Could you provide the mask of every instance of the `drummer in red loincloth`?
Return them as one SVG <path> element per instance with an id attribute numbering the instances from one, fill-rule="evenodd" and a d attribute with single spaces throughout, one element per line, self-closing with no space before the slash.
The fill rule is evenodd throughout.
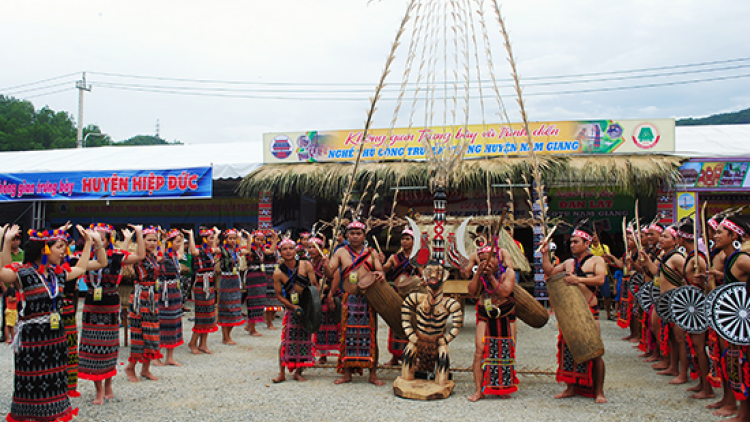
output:
<path id="1" fill-rule="evenodd" d="M 573 231 L 570 241 L 570 247 L 573 257 L 556 266 L 550 262 L 548 243 L 543 245 L 541 249 L 544 272 L 546 277 L 563 272 L 567 274 L 564 280 L 568 284 L 578 286 L 593 314 L 598 320 L 598 304 L 596 296 L 597 287 L 604 283 L 607 272 L 606 264 L 602 258 L 592 255 L 589 249 L 593 239 L 592 231 L 585 227 L 579 227 Z M 558 362 L 557 381 L 567 383 L 567 389 L 554 398 L 566 398 L 579 394 L 589 397 L 595 397 L 596 403 L 607 403 L 603 390 L 605 371 L 605 366 L 601 356 L 576 366 L 564 340 L 560 334 L 558 349 Z"/>

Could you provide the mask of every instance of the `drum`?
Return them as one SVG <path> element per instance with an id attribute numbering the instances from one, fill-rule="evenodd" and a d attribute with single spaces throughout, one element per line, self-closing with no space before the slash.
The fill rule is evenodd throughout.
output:
<path id="1" fill-rule="evenodd" d="M 708 320 L 705 315 L 706 297 L 701 289 L 694 286 L 687 285 L 674 289 L 669 301 L 669 307 L 671 314 L 671 320 L 680 328 L 689 333 L 695 334 L 705 332 L 708 328 Z"/>
<path id="2" fill-rule="evenodd" d="M 666 291 L 658 297 L 658 301 L 656 303 L 656 313 L 663 321 L 668 323 L 673 322 L 671 318 L 671 314 L 669 305 L 670 303 L 670 299 L 673 294 L 675 289 L 670 290 Z"/>
<path id="3" fill-rule="evenodd" d="M 401 275 L 395 282 L 395 286 L 398 293 L 402 299 L 409 295 L 411 293 L 427 293 L 427 287 L 423 283 L 422 277 L 416 276 L 409 276 Z"/>
<path id="4" fill-rule="evenodd" d="M 741 346 L 750 346 L 750 298 L 747 292 L 745 283 L 732 283 L 715 289 L 718 291 L 711 305 L 711 318 L 717 334 L 730 343 Z"/>
<path id="5" fill-rule="evenodd" d="M 651 293 L 653 286 L 653 282 L 649 282 L 644 284 L 637 294 L 638 301 L 644 311 L 644 312 L 648 313 L 652 305 Z"/>
<path id="6" fill-rule="evenodd" d="M 530 294 L 522 287 L 518 285 L 515 285 L 513 292 L 515 300 L 515 309 L 516 317 L 530 326 L 534 328 L 541 328 L 545 326 L 549 318 L 549 314 L 545 308 Z"/>
<path id="7" fill-rule="evenodd" d="M 568 285 L 563 280 L 566 275 L 562 272 L 553 276 L 548 280 L 547 285 L 550 300 L 556 314 L 559 328 L 568 346 L 576 364 L 581 364 L 604 354 L 604 348 L 599 329 L 579 287 L 574 285 Z"/>
<path id="8" fill-rule="evenodd" d="M 403 337 L 405 336 L 401 322 L 401 308 L 402 300 L 398 293 L 385 282 L 376 282 L 375 273 L 366 273 L 357 283 L 358 287 L 362 290 L 369 304 L 386 322 L 396 335 Z"/>
<path id="9" fill-rule="evenodd" d="M 322 321 L 322 306 L 319 291 L 316 286 L 309 286 L 304 288 L 300 297 L 299 307 L 303 309 L 304 313 L 302 320 L 303 329 L 310 334 L 317 333 Z"/>

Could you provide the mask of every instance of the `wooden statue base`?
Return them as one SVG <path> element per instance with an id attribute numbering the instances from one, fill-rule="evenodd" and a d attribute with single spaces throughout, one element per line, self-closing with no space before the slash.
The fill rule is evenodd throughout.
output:
<path id="1" fill-rule="evenodd" d="M 403 379 L 399 376 L 395 380 L 393 388 L 395 395 L 404 398 L 422 400 L 435 400 L 448 398 L 451 394 L 455 385 L 454 381 L 449 381 L 444 385 L 439 385 L 434 381 L 430 381 L 421 379 L 417 379 L 409 381 Z"/>

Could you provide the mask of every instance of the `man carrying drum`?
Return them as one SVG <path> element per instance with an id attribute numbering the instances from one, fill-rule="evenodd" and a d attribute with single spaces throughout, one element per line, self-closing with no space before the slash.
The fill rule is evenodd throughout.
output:
<path id="1" fill-rule="evenodd" d="M 335 381 L 336 384 L 351 382 L 353 370 L 361 373 L 364 368 L 370 368 L 369 382 L 379 386 L 385 383 L 376 376 L 378 358 L 377 333 L 377 316 L 356 284 L 364 278 L 374 277 L 376 283 L 385 282 L 385 277 L 380 260 L 370 247 L 364 246 L 366 224 L 355 220 L 347 226 L 347 238 L 349 243 L 335 252 L 326 271 L 327 277 L 332 278 L 336 272 L 341 271 L 341 286 L 345 293 L 342 303 L 341 327 L 343 340 L 341 344 L 338 366 L 338 371 L 344 375 Z"/>
<path id="2" fill-rule="evenodd" d="M 570 243 L 571 253 L 573 257 L 556 266 L 550 262 L 549 245 L 545 243 L 541 248 L 543 269 L 547 278 L 560 273 L 566 273 L 565 283 L 578 287 L 598 324 L 598 304 L 596 296 L 596 289 L 604 283 L 607 272 L 606 264 L 602 258 L 592 255 L 589 249 L 593 239 L 593 234 L 590 229 L 583 227 L 574 230 L 571 236 Z M 557 373 L 557 381 L 567 383 L 567 389 L 556 395 L 557 399 L 572 397 L 577 394 L 595 398 L 596 403 L 607 403 L 603 390 L 603 386 L 605 374 L 605 366 L 601 357 L 595 358 L 583 364 L 575 365 L 564 341 L 561 334 L 558 355 L 559 365 Z"/>

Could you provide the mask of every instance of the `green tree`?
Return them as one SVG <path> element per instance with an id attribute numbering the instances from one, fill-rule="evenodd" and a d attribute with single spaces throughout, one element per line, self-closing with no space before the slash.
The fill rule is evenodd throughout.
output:
<path id="1" fill-rule="evenodd" d="M 76 146 L 76 127 L 72 118 L 67 112 L 56 112 L 45 106 L 37 112 L 30 102 L 0 95 L 0 151 L 16 151 L 61 148 L 72 148 Z"/>
<path id="2" fill-rule="evenodd" d="M 149 135 L 138 135 L 123 141 L 115 143 L 115 145 L 122 146 L 149 145 L 159 145 L 178 144 L 182 143 L 178 141 L 173 141 L 171 142 L 163 139 L 157 136 Z"/>
<path id="3" fill-rule="evenodd" d="M 83 137 L 85 141 L 84 147 L 89 148 L 106 146 L 110 146 L 114 144 L 114 142 L 109 135 L 103 134 L 100 128 L 96 125 L 88 125 L 83 130 Z M 102 135 L 95 135 L 100 134 Z"/>

